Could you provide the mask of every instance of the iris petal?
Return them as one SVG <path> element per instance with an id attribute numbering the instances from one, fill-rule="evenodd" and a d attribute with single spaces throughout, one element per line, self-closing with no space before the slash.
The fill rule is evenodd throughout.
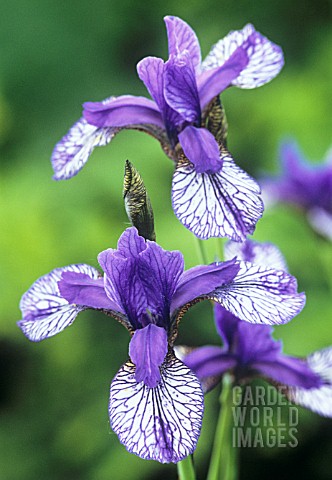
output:
<path id="1" fill-rule="evenodd" d="M 132 125 L 153 124 L 163 128 L 164 124 L 158 108 L 155 102 L 149 99 L 142 97 L 137 97 L 128 95 L 118 97 L 114 97 L 107 102 L 86 102 L 83 106 L 83 115 L 89 124 L 99 127 L 129 127 Z"/>
<path id="2" fill-rule="evenodd" d="M 224 247 L 224 254 L 226 260 L 236 257 L 240 260 L 247 261 L 261 266 L 270 267 L 280 270 L 288 271 L 286 262 L 281 252 L 274 244 L 265 242 L 263 243 L 256 242 L 248 239 L 244 242 L 240 242 L 228 241 Z"/>
<path id="3" fill-rule="evenodd" d="M 56 145 L 53 151 L 51 159 L 52 166 L 55 173 L 53 177 L 56 180 L 61 180 L 68 179 L 74 176 L 84 167 L 95 147 L 104 146 L 108 144 L 121 129 L 112 127 L 101 128 L 88 124 L 86 120 L 82 118 L 72 126 L 68 132 Z"/>
<path id="4" fill-rule="evenodd" d="M 167 334 L 164 329 L 153 324 L 149 324 L 143 329 L 136 330 L 131 340 L 129 347 L 129 355 L 136 367 L 135 378 L 138 383 L 143 382 L 148 387 L 153 388 L 157 386 L 160 381 L 160 367 L 164 361 L 168 349 Z"/>
<path id="5" fill-rule="evenodd" d="M 242 30 L 230 32 L 225 38 L 218 41 L 212 48 L 210 52 L 202 64 L 202 70 L 206 71 L 224 65 L 237 49 L 242 49 L 248 55 L 248 61 L 237 77 L 232 81 L 232 85 L 245 89 L 255 88 L 265 84 L 274 78 L 280 71 L 284 63 L 283 54 L 281 48 L 256 31 L 252 24 L 248 24 Z"/>
<path id="6" fill-rule="evenodd" d="M 61 294 L 58 287 L 58 283 L 61 279 L 64 272 L 74 272 L 86 274 L 92 279 L 98 279 L 99 273 L 97 270 L 87 265 L 82 264 L 78 265 L 72 265 L 65 267 L 56 269 L 38 279 L 23 296 L 20 303 L 23 319 L 17 323 L 29 340 L 37 342 L 55 335 L 60 332 L 73 323 L 78 313 L 85 309 L 85 306 L 79 306 L 69 303 Z"/>
<path id="7" fill-rule="evenodd" d="M 164 19 L 167 29 L 168 43 L 169 55 L 176 55 L 187 50 L 192 60 L 193 65 L 196 71 L 199 71 L 201 62 L 201 55 L 200 46 L 196 34 L 188 24 L 178 17 L 172 16 L 166 16 Z"/>
<path id="8" fill-rule="evenodd" d="M 211 174 L 216 173 L 222 169 L 223 162 L 218 145 L 214 137 L 207 129 L 201 128 L 197 128 L 193 126 L 187 126 L 179 135 L 179 139 L 184 152 L 189 161 L 194 164 L 196 173 L 206 173 Z"/>
<path id="9" fill-rule="evenodd" d="M 257 183 L 245 172 L 236 165 L 228 152 L 222 155 L 223 161 L 223 167 L 221 171 L 213 174 L 197 173 L 194 166 L 187 163 L 179 163 L 173 177 L 172 192 L 172 200 L 174 212 L 183 225 L 198 237 L 202 239 L 207 239 L 211 237 L 228 237 L 236 241 L 244 241 L 247 234 L 252 234 L 259 219 L 263 213 L 263 205 L 260 195 L 260 189 Z"/>
<path id="10" fill-rule="evenodd" d="M 171 309 L 173 312 L 177 309 L 195 300 L 200 297 L 203 297 L 215 290 L 219 286 L 227 284 L 233 280 L 239 270 L 239 266 L 233 261 L 226 262 L 214 263 L 213 264 L 194 267 L 184 272 L 180 278 L 172 299 Z"/>
<path id="11" fill-rule="evenodd" d="M 130 361 L 123 365 L 111 383 L 109 411 L 111 427 L 129 452 L 133 453 L 144 459 L 155 460 L 162 463 L 179 462 L 195 450 L 200 432 L 204 407 L 202 388 L 196 376 L 179 360 L 173 356 L 167 360 L 161 369 L 161 380 L 158 386 L 154 388 L 147 387 L 143 382 L 137 383 L 135 376 L 135 367 Z"/>
<path id="12" fill-rule="evenodd" d="M 297 286 L 296 279 L 283 271 L 262 267 L 245 262 L 240 262 L 240 271 L 231 283 L 224 287 L 217 289 L 211 296 L 212 299 L 221 303 L 223 307 L 240 319 L 253 323 L 265 324 L 269 325 L 276 324 L 282 324 L 289 321 L 303 309 L 305 302 L 305 297 L 304 293 L 297 293 Z"/>
<path id="13" fill-rule="evenodd" d="M 296 404 L 303 406 L 323 416 L 332 417 L 332 347 L 328 347 L 328 348 L 315 352 L 307 358 L 307 363 L 309 367 L 314 373 L 320 377 L 321 381 L 321 386 L 317 388 L 306 389 L 297 387 L 292 387 L 286 390 L 286 394 L 289 399 Z"/>
<path id="14" fill-rule="evenodd" d="M 194 68 L 188 52 L 185 52 L 180 55 L 171 56 L 165 65 L 164 90 L 164 96 L 167 103 L 172 109 L 182 116 L 183 121 L 199 124 L 201 118 L 200 101 L 197 88 Z"/>

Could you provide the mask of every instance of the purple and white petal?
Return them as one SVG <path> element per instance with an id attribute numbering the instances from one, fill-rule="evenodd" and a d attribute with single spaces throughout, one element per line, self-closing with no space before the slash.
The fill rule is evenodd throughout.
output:
<path id="1" fill-rule="evenodd" d="M 297 283 L 294 277 L 281 270 L 268 269 L 248 262 L 240 262 L 240 268 L 239 272 L 233 281 L 229 284 L 216 289 L 211 296 L 213 300 L 220 303 L 224 308 L 232 313 L 240 319 L 253 323 L 272 325 L 275 324 L 283 324 L 289 321 L 303 309 L 305 302 L 305 297 L 304 293 L 297 293 Z"/>
<path id="2" fill-rule="evenodd" d="M 229 260 L 235 257 L 239 260 L 250 262 L 257 265 L 268 267 L 280 270 L 288 271 L 286 261 L 278 248 L 273 243 L 261 243 L 247 239 L 246 241 L 241 243 L 239 242 L 229 241 L 225 244 L 224 249 L 225 260 Z"/>
<path id="3" fill-rule="evenodd" d="M 202 239 L 207 239 L 211 237 L 228 237 L 236 241 L 244 241 L 247 235 L 253 233 L 257 222 L 262 215 L 264 207 L 260 195 L 260 189 L 257 183 L 245 172 L 236 165 L 228 152 L 222 154 L 223 164 L 222 170 L 216 174 L 197 173 L 194 166 L 190 164 L 179 163 L 173 176 L 172 193 L 172 200 L 174 212 L 183 225 L 198 237 Z"/>
<path id="4" fill-rule="evenodd" d="M 193 126 L 187 126 L 178 136 L 182 148 L 186 156 L 194 166 L 197 173 L 210 173 L 208 174 L 216 173 L 221 170 L 223 164 L 223 160 L 220 154 L 218 143 L 212 134 L 206 128 L 197 128 Z"/>
<path id="5" fill-rule="evenodd" d="M 193 65 L 197 73 L 199 73 L 201 61 L 201 52 L 199 42 L 195 33 L 189 25 L 180 18 L 173 16 L 166 16 L 164 19 L 166 26 L 168 38 L 168 43 L 169 55 L 176 55 L 185 51 L 188 52 L 192 60 Z"/>
<path id="6" fill-rule="evenodd" d="M 323 416 L 332 417 L 332 347 L 328 347 L 328 348 L 315 352 L 307 358 L 307 362 L 312 371 L 319 375 L 323 382 L 322 386 L 318 388 L 307 389 L 294 387 L 289 388 L 286 394 L 289 399 L 296 404 L 303 406 Z"/>
<path id="7" fill-rule="evenodd" d="M 137 383 L 135 379 L 135 367 L 130 361 L 123 365 L 111 383 L 109 411 L 111 427 L 129 452 L 133 453 L 144 459 L 156 460 L 162 463 L 177 463 L 192 453 L 195 449 L 200 434 L 204 405 L 204 400 L 201 386 L 196 376 L 179 360 L 173 356 L 161 368 L 161 380 L 158 386 L 154 388 L 147 387 L 143 382 Z"/>
<path id="8" fill-rule="evenodd" d="M 248 63 L 235 80 L 231 83 L 237 87 L 249 89 L 261 86 L 273 79 L 280 71 L 284 64 L 283 52 L 281 48 L 256 31 L 252 24 L 248 24 L 242 30 L 230 32 L 225 38 L 220 40 L 214 45 L 202 64 L 202 70 L 205 71 L 223 65 L 237 49 L 241 48 L 245 51 L 249 59 Z"/>
<path id="9" fill-rule="evenodd" d="M 93 279 L 97 279 L 99 275 L 98 271 L 89 265 L 82 264 L 78 265 L 72 265 L 65 267 L 56 269 L 38 279 L 23 296 L 20 303 L 23 319 L 17 323 L 26 336 L 32 341 L 39 341 L 57 334 L 73 323 L 78 313 L 85 309 L 85 306 L 79 306 L 68 303 L 61 295 L 58 287 L 58 283 L 61 279 L 64 272 L 72 272 L 83 273 Z"/>
<path id="10" fill-rule="evenodd" d="M 89 124 L 83 117 L 75 123 L 64 137 L 56 145 L 52 154 L 51 161 L 54 172 L 53 179 L 58 180 L 68 179 L 74 176 L 81 170 L 88 160 L 95 147 L 107 145 L 121 129 L 112 127 L 104 128 L 99 128 Z"/>

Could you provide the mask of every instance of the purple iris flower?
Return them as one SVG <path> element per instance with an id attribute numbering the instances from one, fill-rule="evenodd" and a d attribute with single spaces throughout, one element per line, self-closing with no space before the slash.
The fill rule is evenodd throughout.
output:
<path id="1" fill-rule="evenodd" d="M 177 333 L 178 323 L 190 306 L 200 300 L 209 299 L 224 305 L 225 309 L 243 320 L 270 324 L 287 322 L 303 308 L 305 301 L 304 294 L 297 293 L 296 280 L 287 273 L 271 268 L 260 268 L 249 263 L 236 260 L 195 267 L 185 271 L 182 253 L 175 251 L 165 251 L 156 243 L 138 235 L 136 228 L 132 227 L 126 230 L 119 240 L 117 250 L 109 249 L 100 253 L 98 260 L 104 272 L 103 276 L 93 267 L 83 264 L 58 268 L 37 280 L 23 296 L 20 305 L 23 319 L 17 324 L 31 341 L 39 341 L 57 334 L 73 323 L 78 313 L 86 309 L 97 309 L 113 317 L 125 326 L 131 334 L 129 349 L 130 360 L 121 367 L 111 384 L 109 409 L 111 427 L 128 450 L 145 459 L 152 459 L 162 462 L 177 462 L 192 453 L 199 437 L 203 412 L 203 395 L 200 383 L 195 374 L 174 355 L 173 346 Z"/>
<path id="2" fill-rule="evenodd" d="M 263 192 L 269 205 L 280 202 L 293 204 L 305 212 L 309 223 L 316 232 L 329 240 L 332 240 L 332 156 L 331 151 L 329 151 L 324 164 L 311 164 L 304 157 L 295 141 L 289 141 L 282 144 L 280 152 L 280 158 L 282 171 L 280 175 L 274 178 L 267 178 L 262 180 Z"/>
<path id="3" fill-rule="evenodd" d="M 223 347 L 207 346 L 195 349 L 183 358 L 184 362 L 201 380 L 204 390 L 207 391 L 216 386 L 224 373 L 231 372 L 235 382 L 241 383 L 250 381 L 253 377 L 261 377 L 280 387 L 282 392 L 293 402 L 306 407 L 322 415 L 332 417 L 332 346 L 314 353 L 306 358 L 297 358 L 283 354 L 281 342 L 273 340 L 272 333 L 272 327 L 265 325 L 252 325 L 239 319 L 239 317 L 228 311 L 220 305 L 215 305 L 215 321 L 217 330 L 223 342 Z M 241 245 L 230 242 L 227 248 L 227 257 L 235 255 L 240 259 L 249 258 L 253 263 L 278 268 L 287 268 L 283 258 L 278 249 L 273 244 L 259 244 L 249 240 Z"/>
<path id="4" fill-rule="evenodd" d="M 226 236 L 237 241 L 244 241 L 247 234 L 253 233 L 256 224 L 263 212 L 263 206 L 258 185 L 250 176 L 236 165 L 226 147 L 226 125 L 218 95 L 231 85 L 247 89 L 256 88 L 268 82 L 278 74 L 283 65 L 283 55 L 281 49 L 259 33 L 249 24 L 239 31 L 233 31 L 214 45 L 205 60 L 201 62 L 200 46 L 195 33 L 187 23 L 177 17 L 167 16 L 165 20 L 168 38 L 169 56 L 167 61 L 154 57 L 146 57 L 137 64 L 137 72 L 153 99 L 128 95 L 109 98 L 102 102 L 89 102 L 84 104 L 83 118 L 76 123 L 56 146 L 52 158 L 55 180 L 71 178 L 83 167 L 95 147 L 108 144 L 120 130 L 129 128 L 144 131 L 155 137 L 161 144 L 164 151 L 176 164 L 172 187 L 172 202 L 175 213 L 181 222 L 199 238 Z"/>

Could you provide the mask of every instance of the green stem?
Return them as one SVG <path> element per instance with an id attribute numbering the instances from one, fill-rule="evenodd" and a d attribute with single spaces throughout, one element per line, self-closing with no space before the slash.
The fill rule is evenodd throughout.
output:
<path id="1" fill-rule="evenodd" d="M 207 255 L 206 253 L 203 243 L 204 242 L 196 237 L 195 236 L 196 249 L 200 264 L 203 265 L 209 264 L 208 263 Z"/>
<path id="2" fill-rule="evenodd" d="M 235 449 L 232 445 L 232 427 L 233 423 L 232 418 L 232 384 L 230 376 L 225 375 L 223 380 L 222 392 L 220 398 L 220 410 L 219 417 L 216 429 L 215 436 L 207 480 L 236 480 L 237 476 L 237 457 Z"/>
<path id="3" fill-rule="evenodd" d="M 194 480 L 197 478 L 196 477 L 191 456 L 188 456 L 183 460 L 177 463 L 178 475 L 179 480 Z"/>

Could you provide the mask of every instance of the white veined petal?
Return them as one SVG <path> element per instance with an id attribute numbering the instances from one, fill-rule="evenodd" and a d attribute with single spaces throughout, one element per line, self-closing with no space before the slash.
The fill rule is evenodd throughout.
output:
<path id="1" fill-rule="evenodd" d="M 58 142 L 53 151 L 51 159 L 53 169 L 55 173 L 53 177 L 56 180 L 68 179 L 74 176 L 81 170 L 88 160 L 95 147 L 107 145 L 121 129 L 120 127 L 104 127 L 100 128 L 89 124 L 84 118 L 82 118 L 73 125 L 65 136 Z"/>
<path id="2" fill-rule="evenodd" d="M 109 411 L 111 426 L 114 432 L 118 435 L 120 442 L 124 444 L 128 451 L 135 454 L 144 459 L 151 459 L 163 463 L 178 462 L 192 453 L 196 447 L 200 432 L 204 406 L 203 392 L 199 381 L 193 372 L 174 356 L 161 366 L 161 382 L 156 388 L 148 388 L 143 382 L 137 383 L 135 379 L 135 366 L 129 361 L 120 368 L 111 385 Z"/>
<path id="3" fill-rule="evenodd" d="M 61 295 L 58 287 L 58 283 L 61 279 L 63 272 L 75 272 L 85 274 L 96 280 L 99 276 L 99 272 L 94 268 L 84 264 L 78 264 L 56 269 L 38 279 L 23 296 L 20 303 L 23 319 L 17 323 L 26 336 L 32 341 L 40 341 L 44 339 L 55 335 L 68 326 L 72 324 L 78 313 L 84 309 L 84 307 L 69 304 Z"/>
<path id="4" fill-rule="evenodd" d="M 260 189 L 257 183 L 245 172 L 236 165 L 229 153 L 223 155 L 223 166 L 221 171 L 213 174 L 195 172 L 194 166 L 190 164 L 178 166 L 173 176 L 172 193 L 172 200 L 174 212 L 183 225 L 198 237 L 202 239 L 207 239 L 211 237 L 227 237 L 237 241 L 244 241 L 247 234 L 253 233 L 257 222 L 262 215 L 264 207 L 260 195 Z"/>
<path id="5" fill-rule="evenodd" d="M 248 24 L 242 30 L 230 32 L 225 38 L 220 40 L 214 45 L 202 64 L 202 70 L 208 70 L 223 65 L 238 47 L 245 50 L 249 58 L 249 62 L 236 79 L 231 84 L 241 88 L 249 89 L 258 87 L 272 80 L 280 71 L 284 63 L 282 49 L 255 30 L 252 24 Z"/>
<path id="6" fill-rule="evenodd" d="M 262 243 L 246 239 L 246 241 L 241 243 L 239 242 L 229 241 L 225 244 L 224 249 L 225 260 L 229 260 L 235 257 L 243 261 L 248 261 L 254 264 L 266 267 L 275 268 L 273 269 L 288 271 L 286 262 L 280 250 L 274 245 L 270 243 Z"/>
<path id="7" fill-rule="evenodd" d="M 211 298 L 221 304 L 225 309 L 229 311 L 240 319 L 253 323 L 272 325 L 285 323 L 289 321 L 303 309 L 305 302 L 305 295 L 302 293 L 297 293 L 297 286 L 296 279 L 284 271 L 266 268 L 246 262 L 239 262 L 240 270 L 232 282 L 227 285 L 218 288 L 212 293 Z"/>
<path id="8" fill-rule="evenodd" d="M 287 390 L 287 397 L 294 403 L 307 408 L 323 416 L 332 417 L 332 347 L 328 347 L 328 348 L 315 352 L 307 358 L 307 362 L 310 368 L 321 377 L 325 384 L 318 388 L 308 389 L 293 387 L 289 387 Z"/>

